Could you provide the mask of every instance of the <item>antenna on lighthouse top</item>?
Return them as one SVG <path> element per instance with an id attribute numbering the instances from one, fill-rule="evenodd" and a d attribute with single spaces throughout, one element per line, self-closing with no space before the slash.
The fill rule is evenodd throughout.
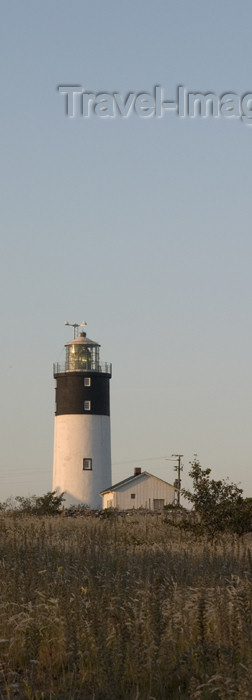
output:
<path id="1" fill-rule="evenodd" d="M 74 339 L 78 338 L 77 337 L 77 329 L 81 326 L 85 326 L 88 324 L 85 322 L 81 322 L 83 323 L 79 324 L 75 322 L 73 324 L 68 322 L 69 321 L 65 321 L 65 326 L 70 326 L 74 328 Z"/>

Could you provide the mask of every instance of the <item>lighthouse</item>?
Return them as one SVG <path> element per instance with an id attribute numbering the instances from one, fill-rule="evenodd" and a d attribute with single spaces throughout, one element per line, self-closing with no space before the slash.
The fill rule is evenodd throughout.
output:
<path id="1" fill-rule="evenodd" d="M 111 451 L 110 428 L 110 382 L 112 371 L 111 364 L 100 362 L 100 345 L 87 337 L 84 328 L 87 323 L 77 324 L 70 324 L 66 321 L 65 325 L 73 327 L 73 339 L 65 344 L 66 354 L 64 364 L 54 364 L 54 377 L 56 381 L 56 393 L 53 472 L 53 490 L 65 494 L 65 505 L 85 503 L 91 508 L 101 508 L 102 503 L 100 493 L 111 484 Z"/>

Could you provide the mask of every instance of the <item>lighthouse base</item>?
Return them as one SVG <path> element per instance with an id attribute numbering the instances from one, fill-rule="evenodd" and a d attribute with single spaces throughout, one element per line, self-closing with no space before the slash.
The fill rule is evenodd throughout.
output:
<path id="1" fill-rule="evenodd" d="M 99 494 L 111 485 L 111 453 L 110 430 L 110 417 L 102 415 L 55 415 L 54 449 L 53 480 L 53 490 L 65 494 L 65 507 L 84 503 L 94 510 L 102 507 L 102 500 Z"/>

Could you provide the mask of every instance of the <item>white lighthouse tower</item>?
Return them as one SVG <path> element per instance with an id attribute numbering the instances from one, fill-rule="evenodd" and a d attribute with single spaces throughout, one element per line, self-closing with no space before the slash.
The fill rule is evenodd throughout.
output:
<path id="1" fill-rule="evenodd" d="M 100 362 L 100 345 L 86 337 L 83 327 L 86 323 L 79 325 L 66 322 L 65 325 L 72 325 L 74 329 L 74 339 L 66 344 L 66 358 L 64 364 L 54 364 L 54 376 L 56 380 L 56 396 L 55 419 L 53 476 L 53 490 L 60 492 L 65 492 L 65 505 L 84 503 L 95 509 L 101 507 L 102 502 L 99 494 L 111 484 L 110 404 L 109 389 L 110 391 L 111 364 Z"/>

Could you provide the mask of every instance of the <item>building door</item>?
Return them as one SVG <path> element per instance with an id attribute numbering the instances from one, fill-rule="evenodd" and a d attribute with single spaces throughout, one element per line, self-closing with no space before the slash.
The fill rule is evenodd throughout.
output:
<path id="1" fill-rule="evenodd" d="M 162 510 L 164 507 L 164 499 L 153 499 L 153 506 L 154 510 Z"/>

